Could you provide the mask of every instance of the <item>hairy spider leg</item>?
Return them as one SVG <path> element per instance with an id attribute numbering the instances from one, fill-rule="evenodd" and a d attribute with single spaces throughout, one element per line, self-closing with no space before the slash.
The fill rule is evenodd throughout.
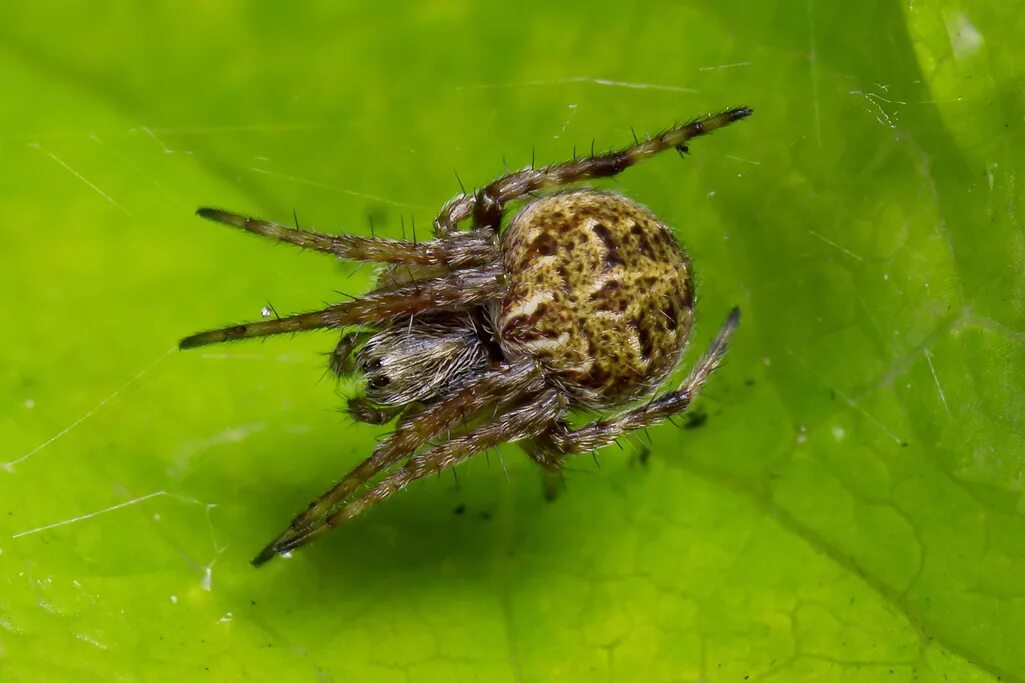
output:
<path id="1" fill-rule="evenodd" d="M 751 115 L 753 110 L 747 107 L 738 107 L 702 117 L 668 129 L 643 141 L 620 150 L 594 155 L 577 160 L 554 164 L 538 169 L 530 168 L 502 176 L 474 194 L 459 194 L 444 206 L 434 224 L 436 234 L 442 236 L 452 233 L 459 222 L 472 216 L 476 227 L 497 229 L 506 203 L 516 200 L 530 193 L 588 179 L 614 176 L 634 165 L 665 150 L 674 149 L 685 153 L 687 141 L 714 131 Z"/>
<path id="2" fill-rule="evenodd" d="M 441 265 L 463 267 L 488 261 L 495 256 L 493 246 L 489 243 L 466 236 L 458 237 L 448 240 L 436 240 L 423 242 L 359 236 L 350 234 L 330 235 L 309 230 L 303 230 L 215 208 L 199 208 L 196 213 L 206 219 L 238 228 L 248 232 L 308 249 L 332 254 L 340 258 L 351 260 L 409 265 L 432 266 Z"/>
<path id="3" fill-rule="evenodd" d="M 731 311 L 710 347 L 676 390 L 667 392 L 638 407 L 594 422 L 578 429 L 558 432 L 553 431 L 545 435 L 545 445 L 554 447 L 555 452 L 547 453 L 542 465 L 549 467 L 565 453 L 577 453 L 593 451 L 612 443 L 616 438 L 630 432 L 648 427 L 687 409 L 709 377 L 720 364 L 727 350 L 728 342 L 739 324 L 740 312 L 735 306 Z"/>
<path id="4" fill-rule="evenodd" d="M 324 328 L 336 328 L 354 325 L 364 325 L 393 320 L 423 311 L 454 310 L 483 302 L 499 295 L 503 289 L 501 264 L 495 263 L 486 267 L 453 271 L 449 275 L 375 291 L 363 297 L 331 306 L 321 310 L 292 315 L 273 320 L 254 321 L 197 333 L 179 341 L 179 348 L 183 349 L 216 343 Z"/>
<path id="5" fill-rule="evenodd" d="M 333 254 L 341 258 L 352 260 L 394 263 L 421 264 L 428 265 L 438 263 L 437 255 L 423 245 L 405 241 L 349 235 L 330 235 L 308 230 L 303 230 L 214 208 L 199 208 L 196 214 L 209 220 L 239 228 L 248 232 L 309 249 Z"/>
<path id="6" fill-rule="evenodd" d="M 446 399 L 432 405 L 400 422 L 395 431 L 375 449 L 374 453 L 354 469 L 326 493 L 311 503 L 305 511 L 295 517 L 287 529 L 252 561 L 257 566 L 303 541 L 295 544 L 295 539 L 306 538 L 312 529 L 321 527 L 338 506 L 360 486 L 383 470 L 410 456 L 431 439 L 465 421 L 472 420 L 486 407 L 499 406 L 521 399 L 524 395 L 534 395 L 543 390 L 543 378 L 534 361 L 522 359 L 513 363 L 499 365 L 489 370 L 477 381 Z"/>
<path id="7" fill-rule="evenodd" d="M 504 413 L 501 417 L 482 425 L 468 434 L 453 438 L 410 458 L 405 465 L 385 478 L 361 496 L 347 503 L 316 524 L 282 537 L 254 559 L 253 564 L 258 566 L 278 554 L 287 552 L 307 543 L 329 530 L 363 513 L 370 507 L 403 489 L 415 480 L 431 475 L 458 464 L 489 448 L 534 437 L 544 432 L 555 421 L 561 418 L 565 411 L 565 400 L 555 389 L 547 389 L 540 394 L 521 397 L 526 400 L 517 407 Z"/>

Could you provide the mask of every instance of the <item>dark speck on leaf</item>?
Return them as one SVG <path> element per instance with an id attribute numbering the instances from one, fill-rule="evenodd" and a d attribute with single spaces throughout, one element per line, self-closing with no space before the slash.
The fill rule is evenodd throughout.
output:
<path id="1" fill-rule="evenodd" d="M 651 455 L 651 448 L 646 443 L 640 447 L 638 454 L 638 460 L 642 466 L 647 466 L 649 462 Z"/>
<path id="2" fill-rule="evenodd" d="M 707 421 L 708 415 L 705 411 L 699 409 L 686 413 L 684 424 L 684 429 L 697 429 L 704 425 Z"/>
<path id="3" fill-rule="evenodd" d="M 483 520 L 486 521 L 490 521 L 492 517 L 491 513 L 487 511 L 483 511 L 479 513 L 479 517 Z"/>
<path id="4" fill-rule="evenodd" d="M 461 515 L 465 513 L 466 509 L 466 505 L 461 503 L 452 510 L 455 515 Z"/>

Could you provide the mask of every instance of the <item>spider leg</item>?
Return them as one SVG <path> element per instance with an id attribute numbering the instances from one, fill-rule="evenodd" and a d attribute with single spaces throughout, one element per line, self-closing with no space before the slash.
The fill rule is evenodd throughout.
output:
<path id="1" fill-rule="evenodd" d="M 525 359 L 511 364 L 501 364 L 489 370 L 477 381 L 446 399 L 432 405 L 399 422 L 394 432 L 376 448 L 373 454 L 354 469 L 326 493 L 311 503 L 307 510 L 295 517 L 286 531 L 260 553 L 254 561 L 257 566 L 280 552 L 292 539 L 304 537 L 310 529 L 320 526 L 342 501 L 349 496 L 361 485 L 382 471 L 409 456 L 431 439 L 460 423 L 473 418 L 486 407 L 507 403 L 509 398 L 535 394 L 543 388 L 541 373 L 533 361 Z"/>
<path id="2" fill-rule="evenodd" d="M 362 344 L 373 335 L 368 331 L 354 331 L 342 335 L 332 352 L 328 354 L 329 358 L 329 367 L 332 373 L 339 377 L 355 373 L 354 351 Z"/>
<path id="3" fill-rule="evenodd" d="M 364 494 L 302 529 L 290 530 L 269 546 L 254 559 L 253 564 L 258 566 L 278 554 L 287 552 L 307 543 L 329 530 L 361 514 L 372 506 L 406 487 L 413 481 L 436 473 L 460 463 L 478 453 L 501 444 L 534 437 L 544 432 L 553 422 L 561 417 L 565 410 L 564 400 L 555 389 L 548 389 L 539 394 L 521 395 L 520 405 L 465 435 L 456 437 L 414 456 L 402 467 L 385 478 Z"/>
<path id="4" fill-rule="evenodd" d="M 373 403 L 366 398 L 360 396 L 348 399 L 346 411 L 354 420 L 368 424 L 380 425 L 389 422 L 407 409 L 407 406 L 380 406 Z"/>
<path id="5" fill-rule="evenodd" d="M 468 265 L 480 262 L 493 255 L 493 249 L 485 242 L 460 237 L 450 240 L 437 240 L 421 242 L 349 235 L 329 235 L 313 231 L 294 228 L 214 208 L 200 208 L 196 213 L 206 219 L 238 228 L 248 232 L 309 249 L 333 254 L 342 259 L 413 265 Z"/>
<path id="6" fill-rule="evenodd" d="M 621 435 L 650 426 L 686 409 L 724 357 L 728 343 L 739 322 L 740 311 L 734 307 L 708 350 L 677 389 L 660 395 L 644 405 L 597 421 L 576 430 L 554 429 L 545 435 L 544 442 L 548 460 L 558 460 L 561 454 L 593 451 L 611 443 Z"/>
<path id="7" fill-rule="evenodd" d="M 455 271 L 445 276 L 374 291 L 364 297 L 330 306 L 325 309 L 288 316 L 273 320 L 255 321 L 198 333 L 182 339 L 178 347 L 184 349 L 215 343 L 324 328 L 333 328 L 377 323 L 412 315 L 424 311 L 453 310 L 463 308 L 498 296 L 503 290 L 501 265 L 496 262 L 485 267 Z"/>
<path id="8" fill-rule="evenodd" d="M 472 215 L 475 202 L 475 196 L 464 192 L 456 196 L 445 204 L 433 224 L 435 236 L 441 238 L 455 233 L 458 223 Z"/>
<path id="9" fill-rule="evenodd" d="M 615 176 L 627 168 L 663 151 L 671 149 L 685 149 L 686 142 L 695 137 L 707 134 L 746 117 L 752 113 L 751 108 L 741 107 L 702 117 L 681 125 L 677 125 L 643 141 L 623 149 L 547 166 L 539 169 L 528 169 L 499 178 L 483 189 L 477 203 L 488 201 L 502 205 L 532 192 L 548 189 L 585 179 Z"/>
<path id="10" fill-rule="evenodd" d="M 739 107 L 696 119 L 619 150 L 590 156 L 537 169 L 533 167 L 502 176 L 474 194 L 459 194 L 445 205 L 435 222 L 435 232 L 440 236 L 453 233 L 457 223 L 472 216 L 476 227 L 489 227 L 497 231 L 505 204 L 532 193 L 587 179 L 615 176 L 627 168 L 670 148 L 686 153 L 688 140 L 706 134 L 749 116 L 753 111 L 746 107 Z"/>

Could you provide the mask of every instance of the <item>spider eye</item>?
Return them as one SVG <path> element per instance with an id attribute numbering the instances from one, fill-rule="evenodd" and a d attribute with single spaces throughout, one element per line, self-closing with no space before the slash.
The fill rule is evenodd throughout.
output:
<path id="1" fill-rule="evenodd" d="M 381 374 L 382 375 L 375 375 L 368 378 L 368 383 L 367 385 L 370 390 L 376 390 L 387 386 L 391 383 L 391 379 L 385 375 Z"/>

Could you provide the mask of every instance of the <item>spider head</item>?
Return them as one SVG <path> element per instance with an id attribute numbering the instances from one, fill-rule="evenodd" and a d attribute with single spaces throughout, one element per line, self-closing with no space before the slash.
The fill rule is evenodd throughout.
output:
<path id="1" fill-rule="evenodd" d="M 396 406 L 433 399 L 458 386 L 469 377 L 479 372 L 489 364 L 489 356 L 471 320 L 458 316 L 451 316 L 406 324 L 400 323 L 379 332 L 370 338 L 357 354 L 356 363 L 366 382 L 366 398 L 374 404 L 389 406 Z"/>

